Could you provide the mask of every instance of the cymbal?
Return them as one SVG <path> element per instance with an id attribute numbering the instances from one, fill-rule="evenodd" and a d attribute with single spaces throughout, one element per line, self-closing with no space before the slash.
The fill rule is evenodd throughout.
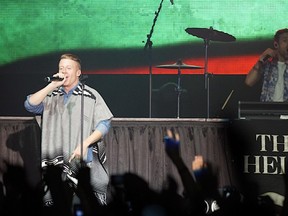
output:
<path id="1" fill-rule="evenodd" d="M 214 41 L 227 42 L 232 42 L 236 40 L 237 39 L 233 36 L 227 33 L 213 29 L 211 26 L 209 29 L 205 28 L 186 28 L 185 31 L 189 34 L 200 38 Z"/>
<path id="2" fill-rule="evenodd" d="M 203 69 L 203 67 L 194 65 L 188 65 L 184 63 L 181 61 L 177 61 L 176 63 L 169 65 L 160 65 L 156 66 L 157 68 L 172 69 Z"/>

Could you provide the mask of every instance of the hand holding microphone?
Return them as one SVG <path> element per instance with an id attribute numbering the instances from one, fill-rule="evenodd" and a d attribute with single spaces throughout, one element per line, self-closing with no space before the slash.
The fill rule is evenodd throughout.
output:
<path id="1" fill-rule="evenodd" d="M 56 74 L 52 76 L 46 77 L 44 79 L 45 82 L 51 82 L 56 81 L 57 82 L 65 80 L 64 79 L 63 75 L 59 73 Z"/>
<path id="2" fill-rule="evenodd" d="M 259 61 L 263 63 L 264 63 L 270 59 L 271 58 L 275 57 L 276 55 L 276 51 L 270 48 L 267 49 L 263 52 L 259 58 Z"/>
<path id="3" fill-rule="evenodd" d="M 65 78 L 61 78 L 57 76 L 53 77 L 55 76 L 48 76 L 50 77 L 45 77 L 44 80 L 46 82 L 59 81 L 61 81 Z"/>

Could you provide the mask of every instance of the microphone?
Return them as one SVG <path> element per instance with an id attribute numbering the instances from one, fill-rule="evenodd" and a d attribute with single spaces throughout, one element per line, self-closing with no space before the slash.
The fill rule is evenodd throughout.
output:
<path id="1" fill-rule="evenodd" d="M 48 82 L 57 81 L 61 81 L 65 78 L 55 77 L 51 76 L 53 77 L 46 77 L 45 76 L 44 81 Z"/>
<path id="2" fill-rule="evenodd" d="M 268 59 L 272 57 L 273 56 L 267 55 L 262 59 L 262 62 L 265 63 Z"/>

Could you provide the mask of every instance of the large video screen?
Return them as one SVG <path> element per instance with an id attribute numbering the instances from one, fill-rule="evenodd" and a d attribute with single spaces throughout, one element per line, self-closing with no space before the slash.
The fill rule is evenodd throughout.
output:
<path id="1" fill-rule="evenodd" d="M 0 69 L 4 70 L 6 65 L 12 65 L 20 61 L 43 58 L 50 55 L 71 52 L 78 54 L 85 59 L 84 72 L 92 74 L 144 74 L 151 73 L 150 65 L 153 69 L 153 73 L 164 74 L 174 73 L 176 70 L 159 68 L 158 65 L 172 65 L 180 60 L 185 64 L 198 66 L 217 74 L 245 74 L 257 58 L 268 46 L 272 46 L 273 34 L 279 29 L 287 27 L 287 15 L 288 1 L 248 0 L 203 0 L 199 1 L 187 0 L 87 0 L 83 1 L 71 0 L 51 0 L 47 1 L 31 0 L 1 0 L 0 27 L 1 31 L 0 44 L 1 53 L 0 58 Z M 206 32 L 210 29 L 219 35 L 220 39 L 208 37 Z M 197 35 L 187 33 L 186 28 L 201 30 Z M 225 41 L 227 36 L 234 36 L 236 41 Z M 192 71 L 192 73 L 203 73 L 201 69 Z M 184 73 L 191 73 L 189 69 Z"/>

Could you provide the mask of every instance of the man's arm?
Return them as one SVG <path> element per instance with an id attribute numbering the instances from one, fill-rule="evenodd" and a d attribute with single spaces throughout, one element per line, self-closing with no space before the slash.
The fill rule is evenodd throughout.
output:
<path id="1" fill-rule="evenodd" d="M 108 132 L 111 126 L 111 119 L 107 119 L 107 120 L 100 121 L 96 128 L 94 132 L 86 138 L 83 142 L 83 155 L 86 155 L 87 153 L 88 148 L 91 144 L 95 143 L 103 138 Z M 69 160 L 70 163 L 74 158 L 80 158 L 81 154 L 81 149 L 80 144 L 74 151 L 71 156 Z"/>
<path id="2" fill-rule="evenodd" d="M 274 49 L 268 48 L 260 55 L 258 60 L 248 73 L 245 80 L 245 84 L 251 87 L 253 86 L 261 79 L 262 75 L 262 70 L 263 64 L 267 61 L 267 57 L 270 58 L 270 57 L 274 57 L 276 56 L 276 52 Z"/>
<path id="3" fill-rule="evenodd" d="M 62 82 L 52 82 L 50 83 L 40 90 L 36 92 L 29 97 L 29 103 L 32 105 L 39 105 L 45 98 L 48 94 L 58 87 L 62 85 Z"/>
<path id="4" fill-rule="evenodd" d="M 261 72 L 263 64 L 261 61 L 258 61 L 251 69 L 248 73 L 245 80 L 245 84 L 251 87 L 253 86 L 261 79 L 262 75 L 262 70 Z"/>

